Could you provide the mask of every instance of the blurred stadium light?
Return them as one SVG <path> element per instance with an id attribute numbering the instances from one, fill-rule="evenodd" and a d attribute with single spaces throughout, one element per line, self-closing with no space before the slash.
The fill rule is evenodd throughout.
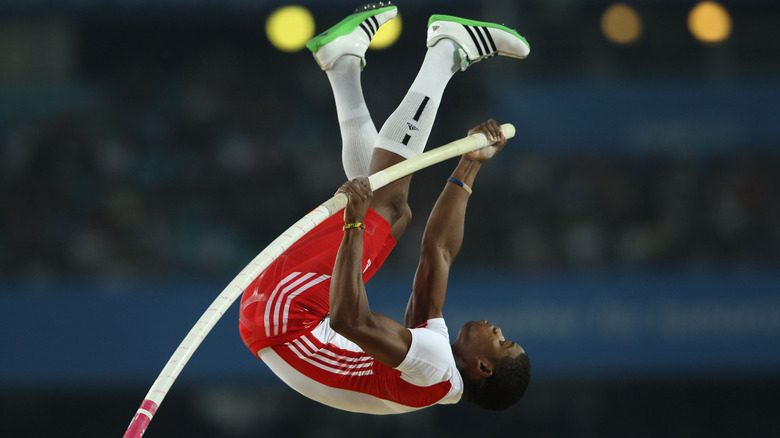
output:
<path id="1" fill-rule="evenodd" d="M 601 19 L 601 25 L 602 31 L 609 40 L 619 44 L 629 44 L 634 43 L 640 39 L 642 34 L 642 19 L 635 9 L 629 5 L 622 3 L 616 3 L 609 6 L 604 12 Z"/>
<path id="2" fill-rule="evenodd" d="M 305 47 L 306 42 L 312 38 L 315 34 L 315 21 L 308 9 L 300 6 L 287 6 L 274 10 L 268 17 L 266 23 L 266 33 L 272 45 L 282 51 L 289 52 L 293 52 L 301 50 Z"/>
<path id="3" fill-rule="evenodd" d="M 705 1 L 695 5 L 690 12 L 688 19 L 688 24 L 691 34 L 697 39 L 705 43 L 714 44 L 721 43 L 730 37 L 732 26 L 732 21 L 728 10 L 719 3 L 711 1 Z"/>

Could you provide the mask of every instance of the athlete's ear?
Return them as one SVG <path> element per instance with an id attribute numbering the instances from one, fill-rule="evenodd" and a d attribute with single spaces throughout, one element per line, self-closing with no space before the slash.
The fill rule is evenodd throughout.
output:
<path id="1" fill-rule="evenodd" d="M 483 357 L 479 356 L 477 362 L 478 368 L 478 372 L 479 376 L 484 378 L 489 377 L 493 374 L 493 366 L 492 362 Z"/>

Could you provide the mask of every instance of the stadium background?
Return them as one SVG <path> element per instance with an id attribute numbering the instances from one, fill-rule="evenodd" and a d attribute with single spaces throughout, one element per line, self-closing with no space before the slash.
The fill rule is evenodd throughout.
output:
<path id="1" fill-rule="evenodd" d="M 687 16 L 697 1 L 627 0 L 641 18 L 642 33 L 634 44 L 613 43 L 599 25 L 611 2 L 596 0 L 399 1 L 404 30 L 392 48 L 369 53 L 362 83 L 375 121 L 380 126 L 404 94 L 423 58 L 426 18 L 437 12 L 503 22 L 526 36 L 534 49 L 527 60 L 492 59 L 456 76 L 446 92 L 429 146 L 444 144 L 489 116 L 517 125 L 519 134 L 479 178 L 468 216 L 466 238 L 448 300 L 447 316 L 453 329 L 470 316 L 494 320 L 530 352 L 534 377 L 524 402 L 507 413 L 484 413 L 470 406 L 439 407 L 400 417 L 370 417 L 337 412 L 303 399 L 276 380 L 240 343 L 234 305 L 183 370 L 146 436 L 243 437 L 291 433 L 302 437 L 500 434 L 546 436 L 779 436 L 780 384 L 780 45 L 774 37 L 780 6 L 771 0 L 723 1 L 734 26 L 725 42 L 701 44 L 687 29 Z M 119 436 L 159 371 L 201 312 L 244 265 L 284 229 L 330 195 L 341 182 L 338 127 L 328 82 L 307 51 L 282 52 L 272 47 L 263 30 L 267 16 L 286 2 L 254 0 L 100 0 L 26 1 L 0 0 L 0 391 L 0 436 Z M 453 163 L 449 161 L 414 176 L 411 200 L 416 220 L 383 271 L 368 285 L 373 307 L 400 319 L 414 270 L 423 222 Z M 318 33 L 357 6 L 340 0 L 297 2 L 312 11 Z"/>

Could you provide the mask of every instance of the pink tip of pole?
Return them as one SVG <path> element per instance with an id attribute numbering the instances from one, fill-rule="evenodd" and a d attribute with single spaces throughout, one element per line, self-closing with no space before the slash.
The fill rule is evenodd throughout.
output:
<path id="1" fill-rule="evenodd" d="M 123 437 L 124 438 L 141 438 L 159 406 L 154 401 L 148 400 L 144 400 L 136 413 Z"/>

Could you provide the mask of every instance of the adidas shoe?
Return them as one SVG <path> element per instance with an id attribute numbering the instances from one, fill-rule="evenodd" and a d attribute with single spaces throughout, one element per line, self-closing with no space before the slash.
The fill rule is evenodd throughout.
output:
<path id="1" fill-rule="evenodd" d="M 365 5 L 357 9 L 354 13 L 324 32 L 307 42 L 306 46 L 313 54 L 315 59 L 323 70 L 329 70 L 338 58 L 345 55 L 358 56 L 361 60 L 361 67 L 366 66 L 365 53 L 372 39 L 379 27 L 397 15 L 397 7 L 393 5 L 381 3 Z"/>
<path id="2" fill-rule="evenodd" d="M 498 55 L 524 59 L 530 52 L 530 47 L 525 39 L 515 31 L 499 24 L 471 20 L 445 15 L 434 15 L 429 18 L 427 41 L 427 46 L 431 47 L 444 38 L 452 39 L 460 48 L 461 70 L 465 70 L 469 66 L 491 56 Z"/>

